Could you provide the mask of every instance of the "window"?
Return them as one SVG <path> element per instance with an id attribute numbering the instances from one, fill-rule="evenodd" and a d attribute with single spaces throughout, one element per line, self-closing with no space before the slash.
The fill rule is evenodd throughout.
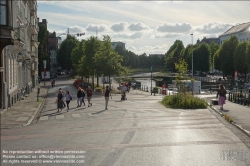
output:
<path id="1" fill-rule="evenodd" d="M 7 0 L 0 0 L 0 25 L 7 25 Z"/>

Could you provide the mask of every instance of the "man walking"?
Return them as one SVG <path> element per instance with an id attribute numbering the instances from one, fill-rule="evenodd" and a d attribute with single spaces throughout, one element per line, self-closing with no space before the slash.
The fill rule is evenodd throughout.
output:
<path id="1" fill-rule="evenodd" d="M 92 90 L 90 86 L 88 86 L 87 91 L 87 97 L 88 103 L 88 107 L 93 105 L 91 104 L 93 103 L 90 103 L 92 96 Z"/>
<path id="2" fill-rule="evenodd" d="M 110 96 L 112 100 L 111 92 L 110 94 L 109 86 L 106 86 L 106 89 L 103 90 L 103 92 L 105 99 L 105 110 L 108 110 L 107 106 L 108 108 L 108 105 L 109 98 Z"/>
<path id="3" fill-rule="evenodd" d="M 78 103 L 77 107 L 81 107 L 82 103 L 82 91 L 81 87 L 78 87 L 77 96 L 77 105 Z"/>

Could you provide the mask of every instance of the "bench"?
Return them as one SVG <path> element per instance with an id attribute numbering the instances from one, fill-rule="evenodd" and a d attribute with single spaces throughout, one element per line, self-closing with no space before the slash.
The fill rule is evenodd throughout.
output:
<path id="1" fill-rule="evenodd" d="M 213 105 L 218 105 L 218 99 L 211 99 L 210 104 Z"/>

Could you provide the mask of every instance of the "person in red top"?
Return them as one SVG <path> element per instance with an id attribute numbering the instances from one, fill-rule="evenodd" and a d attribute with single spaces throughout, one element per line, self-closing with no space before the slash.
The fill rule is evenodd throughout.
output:
<path id="1" fill-rule="evenodd" d="M 89 85 L 86 92 L 87 92 L 88 108 L 90 106 L 92 106 L 92 103 L 90 103 L 92 96 L 92 90 L 90 86 Z"/>

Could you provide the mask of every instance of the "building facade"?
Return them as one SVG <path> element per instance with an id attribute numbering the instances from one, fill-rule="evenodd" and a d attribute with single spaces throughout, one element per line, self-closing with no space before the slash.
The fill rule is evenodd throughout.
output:
<path id="1" fill-rule="evenodd" d="M 23 0 L 12 0 L 12 7 L 8 10 L 11 11 L 13 33 L 14 33 L 13 41 L 13 45 L 6 45 L 3 49 L 2 53 L 4 66 L 4 82 L 2 87 L 3 89 L 2 94 L 3 98 L 1 108 L 5 109 L 14 105 L 18 101 L 22 99 L 31 92 L 38 82 L 37 78 L 38 74 L 38 31 L 37 4 L 36 0 L 31 1 Z"/>
<path id="2" fill-rule="evenodd" d="M 111 42 L 112 46 L 113 49 L 117 48 L 115 47 L 119 45 L 120 46 L 124 49 L 122 50 L 126 50 L 125 45 L 125 43 L 121 42 Z"/>
<path id="3" fill-rule="evenodd" d="M 224 33 L 223 34 L 219 36 L 220 41 L 220 45 L 222 45 L 224 41 L 228 39 L 233 35 L 234 35 L 238 38 L 239 42 L 248 41 L 250 41 L 250 22 L 246 23 L 243 23 L 232 27 Z"/>
<path id="4" fill-rule="evenodd" d="M 57 73 L 58 64 L 57 61 L 57 52 L 59 48 L 59 46 L 62 41 L 61 37 L 57 37 L 56 34 L 56 32 L 52 32 L 54 33 L 49 33 L 48 43 L 49 47 L 50 59 L 50 67 L 51 75 L 53 75 Z"/>

